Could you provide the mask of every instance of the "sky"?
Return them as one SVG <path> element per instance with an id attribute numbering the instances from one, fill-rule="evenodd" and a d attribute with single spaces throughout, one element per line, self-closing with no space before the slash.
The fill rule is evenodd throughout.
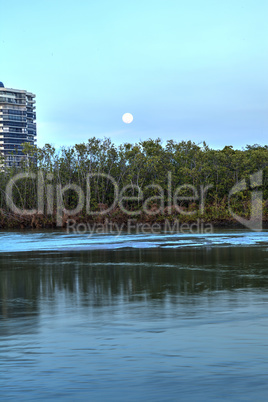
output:
<path id="1" fill-rule="evenodd" d="M 100 138 L 108 137 L 117 144 L 159 138 L 163 140 L 206 142 L 210 147 L 218 149 L 228 144 L 240 149 L 248 144 L 267 144 L 268 122 L 268 2 L 264 0 L 202 0 L 135 0 L 130 1 L 114 0 L 52 0 L 41 1 L 31 0 L 0 1 L 1 18 L 0 31 L 0 79 L 7 88 L 25 89 L 36 94 L 37 122 L 37 145 L 42 146 L 46 143 L 51 143 L 57 147 L 84 142 L 94 136 Z M 127 112 L 134 115 L 132 124 L 125 124 L 122 120 L 122 115 Z"/>

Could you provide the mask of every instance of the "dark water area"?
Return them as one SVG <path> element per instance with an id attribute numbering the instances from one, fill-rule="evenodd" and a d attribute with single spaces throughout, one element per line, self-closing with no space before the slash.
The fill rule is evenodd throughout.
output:
<path id="1" fill-rule="evenodd" d="M 212 401 L 216 400 L 241 401 L 267 401 L 268 394 L 268 233 L 219 233 L 213 238 L 195 236 L 170 239 L 163 235 L 157 238 L 123 237 L 112 242 L 99 237 L 93 239 L 94 247 L 86 248 L 83 239 L 76 239 L 76 244 L 71 238 L 59 233 L 27 233 L 14 233 L 3 233 L 0 258 L 0 400 L 31 400 L 178 401 Z M 22 242 L 26 251 L 21 252 Z"/>

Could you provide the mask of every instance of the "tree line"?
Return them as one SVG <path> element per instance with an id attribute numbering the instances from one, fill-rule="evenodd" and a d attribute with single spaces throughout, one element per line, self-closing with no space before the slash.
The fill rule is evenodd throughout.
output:
<path id="1" fill-rule="evenodd" d="M 207 221 L 223 222 L 232 220 L 228 208 L 228 198 L 231 188 L 244 179 L 247 184 L 247 189 L 236 193 L 230 200 L 233 209 L 239 214 L 249 218 L 252 187 L 250 176 L 259 171 L 263 172 L 262 185 L 258 187 L 258 191 L 262 191 L 264 219 L 268 217 L 268 146 L 248 145 L 242 150 L 233 149 L 231 145 L 219 150 L 212 149 L 205 142 L 198 144 L 191 141 L 180 141 L 168 140 L 164 145 L 160 138 L 141 141 L 137 143 L 125 143 L 117 146 L 109 139 L 99 139 L 93 136 L 87 142 L 57 149 L 50 144 L 39 147 L 24 143 L 24 151 L 25 157 L 19 166 L 2 167 L 0 178 L 1 227 L 22 225 L 22 218 L 11 219 L 11 212 L 7 204 L 6 189 L 11 179 L 20 172 L 42 173 L 44 187 L 50 186 L 52 193 L 59 186 L 63 187 L 69 184 L 77 184 L 86 194 L 88 190 L 87 183 L 88 174 L 92 175 L 90 190 L 91 211 L 100 211 L 113 203 L 114 197 L 114 184 L 106 176 L 112 177 L 118 186 L 119 190 L 125 188 L 124 196 L 134 197 L 123 204 L 127 210 L 132 211 L 134 216 L 136 211 L 138 220 L 160 221 L 164 219 L 165 211 L 159 209 L 160 192 L 166 207 L 170 191 L 174 194 L 177 188 L 179 197 L 178 205 L 185 214 L 181 214 L 173 207 L 171 220 L 180 215 L 181 219 L 187 220 L 194 219 L 198 216 Z M 37 180 L 30 177 L 26 180 L 18 180 L 13 188 L 13 200 L 18 207 L 27 210 L 36 208 L 37 200 Z M 67 209 L 75 208 L 78 198 L 74 190 L 64 192 L 64 204 Z M 142 200 L 139 200 L 139 188 L 143 190 L 143 197 L 150 200 L 149 207 L 155 212 L 149 217 L 145 217 L 144 212 L 141 213 Z M 199 205 L 200 199 L 194 191 L 207 187 L 204 210 L 200 211 Z M 109 214 L 109 219 L 120 220 L 125 219 L 117 204 Z M 55 204 L 49 216 L 44 217 L 41 226 L 53 225 Z M 80 213 L 79 219 L 90 219 L 85 208 Z M 196 211 L 196 214 L 187 214 L 191 211 Z M 96 213 L 95 219 L 100 219 Z"/>

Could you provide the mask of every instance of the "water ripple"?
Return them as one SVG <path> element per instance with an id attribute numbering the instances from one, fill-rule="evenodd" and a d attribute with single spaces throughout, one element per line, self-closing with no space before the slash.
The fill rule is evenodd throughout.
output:
<path id="1" fill-rule="evenodd" d="M 110 234 L 95 234 L 91 236 L 70 234 L 58 231 L 52 232 L 35 232 L 31 231 L 23 232 L 0 232 L 1 244 L 0 252 L 7 253 L 29 251 L 43 251 L 90 250 L 133 248 L 131 249 L 166 248 L 171 249 L 193 247 L 221 247 L 240 246 L 244 247 L 258 245 L 268 245 L 268 231 L 259 232 L 237 231 L 232 231 L 225 233 L 201 234 L 181 234 L 175 233 L 153 234 L 135 234 L 123 233 L 117 236 Z"/>

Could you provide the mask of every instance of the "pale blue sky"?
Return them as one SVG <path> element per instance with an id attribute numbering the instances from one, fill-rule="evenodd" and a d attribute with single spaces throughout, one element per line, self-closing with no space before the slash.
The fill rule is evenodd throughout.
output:
<path id="1" fill-rule="evenodd" d="M 0 37 L 0 80 L 8 87 L 26 89 L 37 94 L 38 146 L 50 141 L 57 146 L 87 141 L 90 136 L 109 137 L 116 143 L 137 141 L 150 138 L 203 141 L 216 148 L 231 144 L 239 148 L 248 144 L 267 144 L 268 120 L 268 2 L 264 0 L 228 0 L 222 1 L 138 0 L 128 1 L 48 0 L 41 2 L 34 0 L 14 0 L 10 2 L 0 0 L 1 12 Z M 125 111 L 134 114 L 134 122 L 128 126 L 120 120 Z"/>

